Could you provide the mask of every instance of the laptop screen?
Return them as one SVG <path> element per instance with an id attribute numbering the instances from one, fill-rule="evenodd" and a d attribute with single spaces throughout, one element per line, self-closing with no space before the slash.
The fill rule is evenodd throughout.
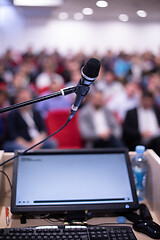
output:
<path id="1" fill-rule="evenodd" d="M 18 157 L 15 162 L 14 167 L 13 181 L 12 202 L 12 212 L 27 212 L 32 211 L 36 212 L 40 211 L 62 211 L 83 210 L 98 210 L 102 209 L 125 210 L 135 208 L 137 204 L 137 201 L 129 159 L 126 151 L 124 150 L 115 151 L 109 150 L 62 150 L 64 151 L 44 152 L 33 152 Z"/>

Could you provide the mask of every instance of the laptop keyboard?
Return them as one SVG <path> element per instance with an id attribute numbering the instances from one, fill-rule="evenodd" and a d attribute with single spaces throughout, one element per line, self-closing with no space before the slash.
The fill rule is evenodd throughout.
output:
<path id="1" fill-rule="evenodd" d="M 126 226 L 115 227 L 111 226 L 43 226 L 38 226 L 40 227 L 18 228 L 10 228 L 0 229 L 0 240 L 33 240 L 46 240 L 50 239 L 57 240 L 136 240 L 136 238 L 131 228 Z"/>

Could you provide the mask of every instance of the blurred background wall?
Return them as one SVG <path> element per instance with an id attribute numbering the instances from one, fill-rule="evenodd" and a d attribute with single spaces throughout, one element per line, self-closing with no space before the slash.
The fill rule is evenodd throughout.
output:
<path id="1" fill-rule="evenodd" d="M 108 17 L 106 11 L 106 18 L 95 18 L 88 16 L 81 21 L 77 21 L 72 18 L 68 18 L 66 21 L 58 20 L 55 13 L 51 14 L 50 10 L 45 9 L 29 8 L 15 7 L 11 4 L 5 4 L 6 0 L 2 0 L 3 4 L 1 2 L 0 9 L 0 52 L 1 52 L 10 47 L 19 50 L 23 50 L 31 44 L 35 50 L 39 50 L 45 48 L 52 50 L 56 48 L 62 53 L 66 53 L 69 51 L 77 52 L 80 50 L 90 53 L 96 50 L 102 55 L 107 49 L 111 49 L 115 51 L 123 50 L 128 51 L 143 51 L 150 50 L 156 53 L 160 50 L 160 23 L 158 18 L 145 20 L 132 19 L 127 22 L 121 22 L 118 18 Z M 128 8 L 129 9 L 133 2 L 128 2 Z M 91 2 L 86 0 L 86 7 L 88 2 Z M 154 12 L 151 12 L 153 18 Z M 84 6 L 83 0 L 81 5 Z M 83 9 L 79 6 L 79 10 Z M 96 11 L 99 11 L 98 7 Z M 120 14 L 123 11 L 119 11 Z M 123 7 L 125 10 L 125 5 Z"/>

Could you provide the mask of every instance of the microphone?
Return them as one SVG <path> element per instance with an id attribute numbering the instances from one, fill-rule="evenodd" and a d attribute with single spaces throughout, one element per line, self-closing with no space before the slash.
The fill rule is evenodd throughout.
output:
<path id="1" fill-rule="evenodd" d="M 98 59 L 94 58 L 90 58 L 81 70 L 81 78 L 76 87 L 75 94 L 76 92 L 76 95 L 74 103 L 71 108 L 70 114 L 69 117 L 70 119 L 73 118 L 73 117 L 78 109 L 82 101 L 88 92 L 90 88 L 90 86 L 94 81 L 97 77 L 99 73 L 100 67 L 100 62 Z"/>

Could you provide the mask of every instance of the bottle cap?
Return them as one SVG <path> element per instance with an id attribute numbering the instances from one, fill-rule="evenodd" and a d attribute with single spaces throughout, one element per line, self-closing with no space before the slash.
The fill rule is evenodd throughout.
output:
<path id="1" fill-rule="evenodd" d="M 143 154 L 145 150 L 145 146 L 141 145 L 137 145 L 135 149 L 136 152 L 139 153 Z"/>
<path id="2" fill-rule="evenodd" d="M 126 217 L 122 216 L 118 216 L 117 218 L 117 222 L 122 224 L 126 223 L 126 219 L 127 221 Z"/>

